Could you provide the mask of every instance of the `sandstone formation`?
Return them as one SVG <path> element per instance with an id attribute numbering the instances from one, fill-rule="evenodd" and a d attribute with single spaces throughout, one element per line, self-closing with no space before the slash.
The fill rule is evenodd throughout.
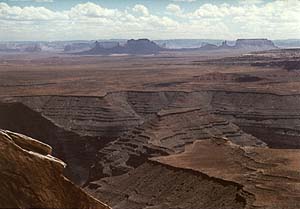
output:
<path id="1" fill-rule="evenodd" d="M 230 57 L 219 59 L 218 59 L 211 61 L 204 61 L 203 63 L 230 65 L 230 66 L 237 65 L 244 65 L 258 67 L 265 67 L 273 69 L 284 69 L 289 71 L 298 70 L 300 69 L 299 65 L 300 61 L 300 49 L 296 48 L 294 49 L 272 49 L 274 50 L 265 49 L 268 51 L 258 51 L 245 54 L 235 57 Z"/>
<path id="2" fill-rule="evenodd" d="M 160 47 L 155 43 L 147 39 L 142 39 L 134 40 L 132 39 L 127 41 L 127 42 L 124 46 L 120 46 L 118 45 L 114 47 L 110 48 L 103 47 L 99 42 L 96 42 L 95 47 L 90 50 L 79 53 L 81 54 L 98 54 L 102 55 L 119 54 L 126 54 L 141 55 L 154 54 L 158 54 L 159 52 L 162 48 Z"/>
<path id="3" fill-rule="evenodd" d="M 233 124 L 225 120 L 214 115 L 198 109 L 172 109 L 174 110 L 163 111 L 159 112 L 157 116 L 149 120 L 142 125 L 135 128 L 122 136 L 117 140 L 109 144 L 98 152 L 96 162 L 91 171 L 90 180 L 97 179 L 107 176 L 116 176 L 127 172 L 134 168 L 135 168 L 144 163 L 149 157 L 167 155 L 183 152 L 186 145 L 193 143 L 197 139 L 205 140 L 215 136 L 222 136 L 227 137 L 232 141 L 238 144 L 245 145 L 260 146 L 264 146 L 264 143 L 252 136 L 245 133 Z"/>
<path id="4" fill-rule="evenodd" d="M 53 155 L 65 161 L 68 165 L 65 171 L 66 176 L 76 183 L 81 184 L 85 183 L 88 178 L 90 166 L 94 163 L 95 156 L 98 149 L 103 148 L 106 142 L 96 137 L 82 136 L 70 131 L 65 130 L 33 110 L 20 103 L 0 103 L 0 128 L 14 131 L 20 133 L 25 134 L 40 140 L 52 146 L 53 148 Z"/>
<path id="5" fill-rule="evenodd" d="M 273 149 L 262 147 L 247 147 L 237 145 L 224 138 L 216 138 L 207 140 L 195 141 L 192 145 L 188 146 L 184 153 L 154 158 L 126 174 L 116 177 L 105 178 L 101 180 L 90 183 L 86 190 L 95 196 L 104 199 L 115 208 L 193 208 L 197 209 L 218 208 L 261 208 L 266 209 L 299 208 L 300 204 L 300 189 L 299 162 L 300 152 L 297 150 L 291 150 Z"/>
<path id="6" fill-rule="evenodd" d="M 152 159 L 157 162 L 178 168 L 182 168 L 199 172 L 212 178 L 228 181 L 240 185 L 240 194 L 246 201 L 245 208 L 267 208 L 271 209 L 284 208 L 299 208 L 300 204 L 300 188 L 299 165 L 299 160 L 300 154 L 299 150 L 285 150 L 265 148 L 255 147 L 242 147 L 232 143 L 226 139 L 218 138 L 204 141 L 197 141 L 182 154 L 174 155 Z M 247 199 L 253 194 L 254 199 Z"/>
<path id="7" fill-rule="evenodd" d="M 0 208 L 58 208 L 56 209 L 65 208 L 76 208 L 80 209 L 89 208 L 109 209 L 109 207 L 88 195 L 82 190 L 76 186 L 62 175 L 65 163 L 58 159 L 51 156 L 51 147 L 36 140 L 26 136 L 8 131 L 0 130 L 0 177 Z"/>
<path id="8" fill-rule="evenodd" d="M 67 157 L 62 156 L 70 165 L 70 169 L 80 176 L 81 183 L 107 176 L 113 176 L 125 173 L 142 164 L 150 157 L 178 153 L 184 151 L 184 147 L 198 139 L 207 139 L 215 136 L 226 137 L 236 144 L 262 146 L 266 143 L 271 148 L 300 148 L 299 115 L 298 111 L 299 101 L 299 95 L 280 95 L 265 93 L 224 91 L 180 92 L 134 92 L 122 92 L 110 93 L 103 97 L 42 96 L 36 97 L 17 97 L 12 100 L 18 101 L 39 112 L 46 118 L 66 130 L 76 132 L 80 137 L 69 137 L 66 142 L 62 136 L 57 143 L 64 147 L 62 151 L 68 153 Z M 20 127 L 20 121 L 15 121 L 12 126 L 7 127 L 9 116 L 2 126 L 9 128 Z M 35 130 L 28 128 L 26 133 L 23 129 L 15 130 L 28 134 L 32 132 L 39 133 Z M 44 140 L 48 137 L 33 135 Z M 76 157 L 79 152 L 81 156 L 87 156 L 80 158 Z M 45 142 L 53 144 L 53 139 Z M 80 144 L 81 138 L 84 145 Z"/>
<path id="9" fill-rule="evenodd" d="M 274 43 L 270 40 L 266 39 L 237 39 L 236 41 L 235 48 L 240 49 L 245 49 L 254 51 L 267 50 L 275 49 L 277 48 Z"/>
<path id="10" fill-rule="evenodd" d="M 232 122 L 237 125 L 246 132 L 253 135 L 267 143 L 269 147 L 276 148 L 288 148 L 299 149 L 300 145 L 300 135 L 299 122 L 300 117 L 299 110 L 300 100 L 300 95 L 285 95 L 249 92 L 221 92 L 223 91 L 214 93 L 214 99 L 212 103 L 212 106 L 215 111 L 215 114 Z"/>
<path id="11" fill-rule="evenodd" d="M 102 140 L 107 139 L 115 140 L 120 137 L 125 133 L 142 124 L 151 118 L 156 116 L 160 111 L 175 111 L 174 115 L 176 118 L 176 110 L 184 110 L 184 108 L 201 110 L 207 113 L 211 113 L 225 121 L 227 121 L 237 125 L 244 131 L 258 138 L 274 148 L 300 148 L 300 142 L 299 103 L 300 95 L 296 94 L 284 95 L 279 94 L 239 91 L 221 91 L 212 91 L 184 92 L 180 91 L 150 92 L 135 91 L 110 93 L 103 97 L 71 97 L 66 96 L 62 97 L 53 96 L 39 97 L 16 97 L 12 100 L 18 101 L 39 112 L 45 117 L 67 130 L 75 132 L 81 135 L 99 136 Z"/>
<path id="12" fill-rule="evenodd" d="M 90 43 L 85 43 L 87 42 L 82 43 L 78 42 L 80 43 L 70 43 L 64 46 L 64 52 L 68 52 L 66 53 L 72 52 L 76 52 L 77 50 L 77 52 L 86 50 L 90 50 L 92 48 L 92 44 Z"/>
<path id="13" fill-rule="evenodd" d="M 0 60 L 0 128 L 7 129 L 36 138 L 53 147 L 53 156 L 58 157 L 67 163 L 66 176 L 92 194 L 115 208 L 182 208 L 192 209 L 211 208 L 299 208 L 298 150 L 300 146 L 300 93 L 300 75 L 297 69 L 300 55 L 298 50 L 277 50 L 240 54 L 248 50 L 233 50 L 232 42 L 223 46 L 231 49 L 215 51 L 166 51 L 156 56 L 76 56 L 21 59 L 14 57 Z M 40 153 L 48 153 L 47 148 L 35 148 L 15 140 L 19 145 Z M 240 41 L 240 45 L 251 43 Z"/>
<path id="14" fill-rule="evenodd" d="M 24 49 L 25 52 L 33 53 L 37 53 L 42 51 L 42 48 L 37 44 L 33 46 L 30 46 Z"/>
<path id="15" fill-rule="evenodd" d="M 200 47 L 201 50 L 214 50 L 218 49 L 218 46 L 217 46 L 213 44 L 206 44 Z"/>
<path id="16" fill-rule="evenodd" d="M 170 166 L 152 161 L 148 161 L 142 165 L 126 174 L 115 177 L 105 178 L 99 181 L 91 182 L 85 190 L 97 198 L 105 200 L 115 209 L 124 209 L 122 208 L 139 209 L 149 208 L 158 209 L 172 209 L 176 208 L 197 209 L 240 209 L 245 208 L 246 202 L 245 196 L 241 196 L 241 186 L 232 182 L 219 179 L 215 179 L 203 174 L 189 170 Z M 246 198 L 250 200 L 254 197 L 249 194 Z"/>

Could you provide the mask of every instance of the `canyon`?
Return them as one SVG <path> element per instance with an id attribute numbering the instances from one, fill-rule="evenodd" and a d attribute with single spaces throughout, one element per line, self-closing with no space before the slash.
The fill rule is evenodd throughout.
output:
<path id="1" fill-rule="evenodd" d="M 269 51 L 242 53 L 237 51 L 212 53 L 204 52 L 166 51 L 157 55 L 135 56 L 97 56 L 67 55 L 44 57 L 30 57 L 18 55 L 0 57 L 0 128 L 29 136 L 51 146 L 53 150 L 53 156 L 63 160 L 67 165 L 62 173 L 92 196 L 114 208 L 233 208 L 298 208 L 300 204 L 299 180 L 300 114 L 300 71 L 297 70 L 300 57 L 300 50 L 290 50 L 274 49 Z M 272 45 L 266 40 L 266 45 Z"/>

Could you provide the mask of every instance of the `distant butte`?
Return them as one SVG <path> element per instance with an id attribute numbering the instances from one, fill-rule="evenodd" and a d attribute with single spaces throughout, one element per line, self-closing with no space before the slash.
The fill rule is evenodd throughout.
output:
<path id="1" fill-rule="evenodd" d="M 160 47 L 155 43 L 147 39 L 140 39 L 136 40 L 130 39 L 132 40 L 128 40 L 124 46 L 117 45 L 110 48 L 105 47 L 98 42 L 95 43 L 95 47 L 90 50 L 79 53 L 80 54 L 90 54 L 94 55 L 99 54 L 105 55 L 114 54 L 131 54 L 136 55 L 140 54 L 142 55 L 153 54 L 157 54 L 163 49 Z"/>
<path id="2" fill-rule="evenodd" d="M 81 55 L 104 55 L 119 54 L 140 55 L 144 55 L 159 54 L 160 52 L 164 52 L 189 51 L 193 51 L 198 50 L 202 51 L 221 50 L 225 50 L 254 51 L 258 51 L 275 49 L 277 48 L 272 41 L 265 39 L 238 39 L 235 45 L 231 46 L 227 44 L 227 41 L 222 42 L 222 45 L 218 46 L 211 44 L 206 44 L 198 48 L 185 48 L 173 49 L 165 48 L 161 47 L 154 42 L 147 39 L 142 39 L 134 40 L 132 39 L 127 41 L 125 45 L 122 46 L 118 44 L 111 45 L 111 47 L 106 47 L 101 43 L 97 41 L 95 42 L 95 46 L 89 50 L 77 53 Z"/>

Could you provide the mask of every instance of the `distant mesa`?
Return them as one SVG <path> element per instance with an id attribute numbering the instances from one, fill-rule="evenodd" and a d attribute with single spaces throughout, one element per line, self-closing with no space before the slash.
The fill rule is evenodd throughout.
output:
<path id="1" fill-rule="evenodd" d="M 164 51 L 196 51 L 201 50 L 199 51 L 221 50 L 225 51 L 230 50 L 230 51 L 234 50 L 237 50 L 245 52 L 258 51 L 270 50 L 279 48 L 270 40 L 266 39 L 238 39 L 235 41 L 230 41 L 224 40 L 226 41 L 218 40 L 207 40 L 203 39 L 195 40 L 182 40 L 178 39 L 180 40 L 167 40 L 155 41 L 162 47 Z"/>
<path id="2" fill-rule="evenodd" d="M 266 50 L 275 49 L 277 48 L 274 43 L 270 40 L 266 39 L 239 39 L 236 41 L 235 48 L 239 49 L 243 49 L 260 50 Z"/>
<path id="3" fill-rule="evenodd" d="M 217 48 L 220 49 L 233 49 L 233 47 L 228 45 L 228 44 L 226 40 L 222 42 L 222 44 Z"/>
<path id="4" fill-rule="evenodd" d="M 266 39 L 237 39 L 235 43 L 235 45 L 229 45 L 227 41 L 226 40 L 222 42 L 222 44 L 216 49 L 223 50 L 232 50 L 251 51 L 261 51 L 266 50 L 277 49 L 277 48 L 274 43 L 270 40 Z"/>
<path id="5" fill-rule="evenodd" d="M 29 46 L 24 49 L 25 52 L 35 53 L 36 52 L 41 52 L 42 50 L 42 48 L 37 44 L 33 46 Z"/>
<path id="6" fill-rule="evenodd" d="M 69 43 L 71 44 L 67 44 L 64 48 L 64 52 L 70 52 L 86 50 L 91 49 L 91 44 L 89 43 Z"/>
<path id="7" fill-rule="evenodd" d="M 120 45 L 120 43 L 115 41 L 106 41 L 104 42 L 96 42 L 99 46 L 100 47 L 105 49 L 109 49 L 117 47 L 121 46 Z"/>
<path id="8" fill-rule="evenodd" d="M 101 55 L 120 54 L 128 54 L 137 55 L 139 54 L 142 55 L 157 54 L 163 49 L 155 43 L 151 41 L 148 39 L 140 39 L 136 40 L 132 39 L 127 41 L 125 45 L 121 46 L 119 43 L 107 42 L 101 43 L 97 41 L 95 42 L 95 46 L 90 50 L 79 53 L 80 54 L 90 54 L 94 55 L 97 54 Z"/>
<path id="9" fill-rule="evenodd" d="M 202 46 L 201 47 L 202 50 L 214 50 L 218 49 L 218 46 L 217 45 L 206 43 L 208 44 L 205 44 Z"/>
<path id="10" fill-rule="evenodd" d="M 137 52 L 137 53 L 142 54 L 158 54 L 161 49 L 157 44 L 147 39 L 142 39 L 136 40 L 130 39 L 132 40 L 128 40 L 126 45 L 125 46 L 127 49 L 129 53 L 129 54 L 133 54 Z"/>
<path id="11" fill-rule="evenodd" d="M 195 48 L 180 48 L 174 49 L 166 48 L 166 44 L 162 43 L 159 45 L 154 42 L 147 39 L 140 39 L 136 40 L 132 39 L 127 41 L 124 45 L 121 45 L 117 42 L 100 42 L 96 41 L 93 48 L 87 51 L 79 52 L 79 54 L 94 55 L 103 55 L 120 54 L 143 55 L 157 54 L 164 51 L 166 52 L 169 51 L 194 51 L 201 50 L 199 51 L 222 50 L 229 50 L 252 51 L 257 51 L 268 50 L 277 48 L 272 41 L 265 39 L 238 39 L 234 45 L 229 45 L 227 41 L 223 41 L 221 45 L 217 46 L 218 45 L 208 43 L 204 43 L 201 47 Z"/>
<path id="12" fill-rule="evenodd" d="M 0 42 L 0 52 L 9 53 L 21 53 L 23 52 L 28 53 L 51 52 L 61 52 L 82 55 L 102 55 L 121 54 L 146 55 L 157 54 L 161 52 L 201 51 L 222 50 L 237 50 L 245 52 L 270 50 L 278 48 L 271 40 L 265 39 L 238 39 L 234 41 L 207 39 L 185 39 L 163 40 L 154 40 L 152 41 L 148 39 L 127 40 L 123 39 L 111 39 L 109 40 L 100 40 L 96 41 L 84 40 L 62 41 L 57 41 L 49 42 L 45 41 L 17 42 Z M 294 45 L 290 43 L 289 47 L 297 46 L 296 40 Z M 281 44 L 281 45 L 285 43 L 276 41 L 275 42 Z"/>

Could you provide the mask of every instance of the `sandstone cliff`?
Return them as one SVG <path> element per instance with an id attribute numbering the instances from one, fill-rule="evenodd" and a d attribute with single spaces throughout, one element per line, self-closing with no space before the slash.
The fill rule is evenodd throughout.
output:
<path id="1" fill-rule="evenodd" d="M 237 39 L 235 46 L 235 48 L 240 49 L 247 49 L 255 51 L 266 50 L 275 49 L 277 48 L 274 43 L 270 40 L 266 39 Z"/>
<path id="2" fill-rule="evenodd" d="M 224 138 L 215 137 L 207 140 L 196 140 L 193 144 L 186 146 L 186 150 L 182 153 L 150 158 L 147 162 L 123 175 L 105 178 L 90 183 L 85 189 L 99 199 L 104 200 L 115 209 L 132 208 L 138 209 L 151 208 L 159 209 L 157 208 L 172 209 L 177 208 L 200 209 L 227 209 L 231 208 L 240 209 L 295 209 L 300 207 L 300 189 L 299 162 L 300 152 L 296 149 L 273 149 L 265 147 L 239 146 Z"/>
<path id="3" fill-rule="evenodd" d="M 51 156 L 52 148 L 49 146 L 31 138 L 26 136 L 8 131 L 0 130 L 0 208 L 76 208 L 84 209 L 91 208 L 108 209 L 110 208 L 90 196 L 67 179 L 62 174 L 65 164 L 65 163 L 58 159 Z"/>
<path id="4" fill-rule="evenodd" d="M 142 39 L 134 40 L 132 39 L 127 41 L 127 42 L 124 46 L 120 46 L 118 45 L 114 47 L 110 48 L 106 48 L 100 45 L 99 41 L 95 43 L 95 47 L 90 50 L 79 53 L 81 54 L 90 54 L 97 55 L 97 54 L 101 55 L 120 54 L 126 54 L 141 55 L 154 54 L 158 54 L 162 48 L 160 47 L 155 43 L 147 39 Z"/>

